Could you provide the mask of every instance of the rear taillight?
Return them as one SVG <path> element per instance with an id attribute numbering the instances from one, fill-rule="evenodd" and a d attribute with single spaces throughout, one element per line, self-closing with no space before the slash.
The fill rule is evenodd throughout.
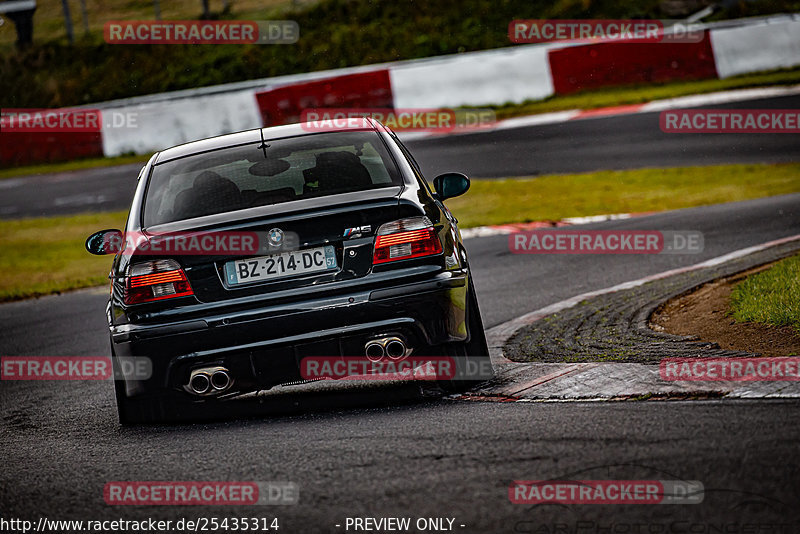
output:
<path id="1" fill-rule="evenodd" d="M 137 304 L 152 301 L 185 296 L 194 294 L 183 270 L 175 260 L 156 260 L 133 264 L 128 269 L 126 279 L 124 302 L 128 304 Z"/>
<path id="2" fill-rule="evenodd" d="M 378 229 L 375 244 L 373 262 L 375 264 L 439 254 L 442 252 L 442 246 L 437 234 L 430 220 L 426 217 L 412 217 L 384 224 Z"/>

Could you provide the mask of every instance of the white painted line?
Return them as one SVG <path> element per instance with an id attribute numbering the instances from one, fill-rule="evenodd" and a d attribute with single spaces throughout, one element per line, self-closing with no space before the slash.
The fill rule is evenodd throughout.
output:
<path id="1" fill-rule="evenodd" d="M 739 89 L 678 97 L 653 101 L 643 104 L 638 109 L 635 105 L 627 106 L 613 106 L 609 109 L 619 108 L 617 113 L 601 114 L 602 108 L 582 110 L 578 109 L 529 115 L 502 120 L 489 127 L 477 129 L 463 129 L 442 133 L 409 132 L 400 136 L 406 140 L 462 135 L 561 123 L 569 121 L 598 119 L 630 114 L 654 112 L 674 109 L 693 108 L 743 101 L 800 94 L 800 84 L 786 87 L 766 87 Z"/>
<path id="2" fill-rule="evenodd" d="M 500 121 L 495 125 L 495 130 L 513 129 L 534 126 L 559 123 L 568 121 L 580 114 L 582 110 L 576 109 L 564 111 L 538 114 L 512 118 Z"/>
<path id="3" fill-rule="evenodd" d="M 16 187 L 21 186 L 26 183 L 28 183 L 27 179 L 21 178 L 10 178 L 6 179 L 0 179 L 0 189 L 7 189 Z"/>
<path id="4" fill-rule="evenodd" d="M 501 365 L 506 364 L 520 364 L 507 359 L 503 352 L 503 347 L 509 338 L 517 331 L 545 317 L 572 307 L 584 300 L 594 297 L 640 286 L 651 281 L 663 279 L 675 275 L 715 266 L 759 251 L 790 242 L 800 240 L 800 234 L 741 249 L 700 263 L 659 273 L 606 288 L 585 293 L 569 298 L 521 316 L 491 328 L 486 333 L 493 363 Z"/>
<path id="5" fill-rule="evenodd" d="M 462 239 L 469 239 L 477 237 L 483 237 L 497 235 L 501 235 L 511 233 L 507 230 L 499 227 L 491 226 L 482 226 L 478 227 L 468 228 L 461 231 Z"/>
<path id="6" fill-rule="evenodd" d="M 571 225 L 576 225 L 587 224 L 612 220 L 622 220 L 629 219 L 635 216 L 635 214 L 627 213 L 621 214 L 600 215 L 579 217 L 570 217 L 562 219 L 561 222 L 567 223 Z"/>
<path id="7" fill-rule="evenodd" d="M 704 106 L 758 99 L 800 94 L 800 85 L 784 87 L 765 87 L 733 90 L 697 95 L 691 95 L 649 102 L 643 105 L 639 112 L 652 112 L 672 109 Z"/>
<path id="8" fill-rule="evenodd" d="M 54 199 L 53 204 L 56 206 L 76 206 L 83 205 L 100 204 L 108 200 L 108 197 L 104 195 L 82 194 L 63 197 L 58 197 Z"/>

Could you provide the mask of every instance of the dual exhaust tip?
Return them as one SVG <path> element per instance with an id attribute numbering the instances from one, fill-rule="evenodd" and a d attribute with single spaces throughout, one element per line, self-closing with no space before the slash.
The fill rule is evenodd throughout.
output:
<path id="1" fill-rule="evenodd" d="M 403 359 L 408 355 L 409 351 L 404 341 L 397 337 L 388 337 L 369 341 L 365 346 L 365 355 L 370 361 L 377 362 L 387 357 L 392 360 L 399 360 Z"/>
<path id="2" fill-rule="evenodd" d="M 192 394 L 203 396 L 223 394 L 234 384 L 229 369 L 221 366 L 214 367 L 198 368 L 191 372 L 188 384 L 183 387 Z M 404 359 L 411 351 L 400 337 L 387 337 L 369 341 L 365 346 L 365 355 L 370 361 L 378 362 L 386 358 L 396 361 Z"/>
<path id="3" fill-rule="evenodd" d="M 186 388 L 192 393 L 198 395 L 210 395 L 221 394 L 230 388 L 233 384 L 233 380 L 228 369 L 220 366 L 214 367 L 196 369 L 191 372 L 189 382 Z"/>

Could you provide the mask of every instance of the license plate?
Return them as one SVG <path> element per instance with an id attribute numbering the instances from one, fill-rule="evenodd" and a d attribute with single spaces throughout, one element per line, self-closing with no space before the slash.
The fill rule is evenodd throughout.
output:
<path id="1" fill-rule="evenodd" d="M 316 248 L 289 252 L 229 262 L 225 264 L 226 281 L 231 285 L 270 280 L 337 269 L 337 265 L 333 246 L 325 246 Z"/>

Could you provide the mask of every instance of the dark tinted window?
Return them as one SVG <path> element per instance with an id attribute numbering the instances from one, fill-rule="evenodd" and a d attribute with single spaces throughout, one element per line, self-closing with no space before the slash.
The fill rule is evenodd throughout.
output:
<path id="1" fill-rule="evenodd" d="M 190 156 L 156 165 L 151 175 L 145 202 L 144 227 L 202 216 L 308 198 L 400 185 L 400 176 L 379 135 L 371 131 L 346 132 L 324 133 L 267 141 L 266 156 L 259 143 Z"/>

